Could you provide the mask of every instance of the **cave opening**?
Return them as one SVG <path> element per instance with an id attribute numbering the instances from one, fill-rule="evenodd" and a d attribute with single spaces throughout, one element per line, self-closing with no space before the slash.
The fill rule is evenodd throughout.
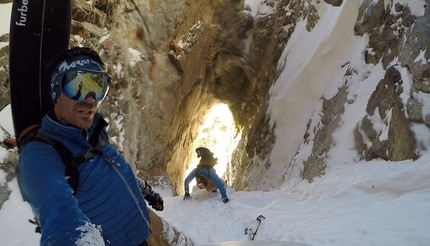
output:
<path id="1" fill-rule="evenodd" d="M 238 143 L 241 135 L 239 129 L 236 125 L 228 105 L 224 104 L 214 104 L 206 116 L 203 125 L 199 126 L 199 133 L 192 144 L 193 154 L 190 165 L 186 172 L 187 174 L 198 165 L 200 159 L 197 156 L 194 150 L 199 147 L 205 147 L 209 149 L 214 153 L 214 157 L 218 159 L 218 163 L 214 167 L 219 177 L 225 180 L 224 176 L 228 165 L 231 165 L 231 160 L 232 154 Z M 196 185 L 194 179 L 190 184 L 190 188 Z"/>

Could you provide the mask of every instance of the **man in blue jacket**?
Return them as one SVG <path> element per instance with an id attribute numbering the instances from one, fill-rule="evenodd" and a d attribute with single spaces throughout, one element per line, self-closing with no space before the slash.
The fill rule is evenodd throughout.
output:
<path id="1" fill-rule="evenodd" d="M 207 191 L 211 191 L 216 192 L 217 188 L 219 189 L 221 194 L 222 200 L 225 203 L 229 202 L 229 198 L 227 197 L 223 182 L 218 176 L 214 170 L 213 166 L 217 164 L 218 158 L 213 157 L 214 154 L 208 149 L 204 147 L 200 147 L 196 149 L 197 156 L 201 158 L 199 163 L 197 167 L 192 170 L 188 175 L 184 182 L 184 188 L 185 192 L 184 199 L 191 199 L 191 195 L 189 193 L 189 184 L 195 177 L 196 179 L 197 187 L 201 189 L 206 189 Z"/>
<path id="2" fill-rule="evenodd" d="M 111 144 L 107 141 L 106 122 L 97 111 L 98 104 L 107 94 L 110 84 L 110 76 L 103 71 L 103 63 L 97 53 L 90 49 L 75 47 L 62 53 L 57 61 L 53 61 L 54 70 L 51 82 L 51 92 L 53 103 L 53 110 L 45 115 L 41 124 L 40 133 L 62 144 L 71 154 L 73 158 L 79 157 L 98 146 L 97 152 L 78 166 L 78 182 L 75 192 L 70 186 L 65 175 L 65 166 L 58 152 L 45 142 L 33 141 L 27 144 L 21 151 L 20 161 L 17 175 L 23 197 L 30 204 L 42 231 L 40 245 L 89 245 L 93 246 L 98 245 L 145 245 L 150 232 L 150 219 L 145 200 L 156 210 L 163 210 L 163 199 L 144 181 L 136 178 L 130 166 Z"/>

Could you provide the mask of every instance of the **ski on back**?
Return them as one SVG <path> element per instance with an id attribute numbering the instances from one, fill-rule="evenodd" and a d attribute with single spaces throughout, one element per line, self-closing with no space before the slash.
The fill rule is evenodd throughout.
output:
<path id="1" fill-rule="evenodd" d="M 71 0 L 13 0 L 10 27 L 9 58 L 9 68 L 10 90 L 11 106 L 15 137 L 18 138 L 23 130 L 31 125 L 40 124 L 41 120 L 45 113 L 51 109 L 52 102 L 50 94 L 50 83 L 51 71 L 48 71 L 47 66 L 56 56 L 69 47 L 71 19 Z"/>

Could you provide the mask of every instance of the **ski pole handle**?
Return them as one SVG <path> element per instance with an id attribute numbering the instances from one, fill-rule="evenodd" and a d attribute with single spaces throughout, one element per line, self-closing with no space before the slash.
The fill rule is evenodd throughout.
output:
<path id="1" fill-rule="evenodd" d="M 261 222 L 261 221 L 266 219 L 263 215 L 259 215 L 257 218 L 257 221 L 260 222 Z"/>

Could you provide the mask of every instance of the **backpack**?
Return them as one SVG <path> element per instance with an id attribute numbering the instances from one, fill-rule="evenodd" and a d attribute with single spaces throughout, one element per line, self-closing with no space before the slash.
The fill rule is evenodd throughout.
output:
<path id="1" fill-rule="evenodd" d="M 200 162 L 199 163 L 197 166 L 196 175 L 196 179 L 198 175 L 197 174 L 201 168 L 206 168 L 208 171 L 208 175 L 210 171 L 210 168 L 212 168 L 217 164 L 216 160 L 218 159 L 213 157 L 214 154 L 207 148 L 203 147 L 199 147 L 195 149 L 195 150 L 197 154 L 197 157 L 201 158 Z"/>
<path id="2" fill-rule="evenodd" d="M 214 167 L 217 163 L 217 159 L 219 158 L 212 158 L 213 154 L 209 157 L 202 157 L 198 165 L 197 164 L 196 177 L 196 181 L 198 184 L 199 180 L 198 176 L 199 171 L 203 168 L 206 168 L 208 172 L 208 177 L 206 178 L 209 178 L 210 173 L 210 169 Z"/>

